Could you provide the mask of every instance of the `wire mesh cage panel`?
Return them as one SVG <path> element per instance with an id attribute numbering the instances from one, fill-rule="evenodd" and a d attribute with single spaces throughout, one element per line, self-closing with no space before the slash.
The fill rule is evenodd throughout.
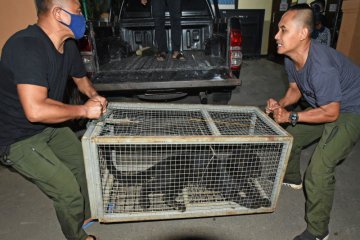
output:
<path id="1" fill-rule="evenodd" d="M 246 107 L 194 105 L 110 103 L 106 114 L 101 120 L 91 122 L 82 140 L 83 145 L 92 216 L 102 222 L 132 221 L 212 216 L 271 212 L 275 209 L 292 143 L 292 137 L 256 107 Z"/>

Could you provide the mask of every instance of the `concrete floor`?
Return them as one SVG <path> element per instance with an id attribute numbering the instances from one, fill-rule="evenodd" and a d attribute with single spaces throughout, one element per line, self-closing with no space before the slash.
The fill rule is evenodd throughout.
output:
<path id="1" fill-rule="evenodd" d="M 102 224 L 96 222 L 85 230 L 90 234 L 94 234 L 102 240 L 261 240 L 292 240 L 295 235 L 303 231 L 306 225 L 303 219 L 304 215 L 304 195 L 302 191 L 298 191 L 283 187 L 281 192 L 275 213 L 232 216 L 226 217 L 206 218 L 128 223 Z M 64 239 L 59 226 L 50 200 L 31 183 L 9 169 L 0 166 L 0 240 L 18 240 L 22 239 L 33 240 L 57 240 Z M 360 186 L 359 182 L 360 162 L 360 142 L 353 149 L 351 155 L 336 169 L 337 187 L 330 226 L 330 240 L 355 240 L 360 239 Z M 236 105 L 243 105 L 264 107 L 266 101 L 269 97 L 280 98 L 286 89 L 287 84 L 286 75 L 282 66 L 263 59 L 245 61 L 242 68 L 242 75 L 243 85 L 236 90 L 229 104 Z M 304 170 L 315 146 L 311 146 L 303 151 L 302 160 L 302 169 Z M 178 102 L 186 102 L 186 99 Z"/>

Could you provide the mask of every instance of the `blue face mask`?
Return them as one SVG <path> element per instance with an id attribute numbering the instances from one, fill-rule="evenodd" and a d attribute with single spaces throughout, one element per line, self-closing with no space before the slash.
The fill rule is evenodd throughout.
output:
<path id="1" fill-rule="evenodd" d="M 83 15 L 79 15 L 73 14 L 63 9 L 61 9 L 70 15 L 71 16 L 71 20 L 69 25 L 66 24 L 62 22 L 61 23 L 70 28 L 71 31 L 73 32 L 74 36 L 75 39 L 79 39 L 83 37 L 85 32 L 86 26 L 86 21 L 84 16 Z"/>

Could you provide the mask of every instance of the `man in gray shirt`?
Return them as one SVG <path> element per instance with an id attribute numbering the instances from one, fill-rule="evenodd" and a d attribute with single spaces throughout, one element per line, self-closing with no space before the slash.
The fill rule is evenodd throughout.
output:
<path id="1" fill-rule="evenodd" d="M 306 206 L 305 219 L 307 223 L 307 229 L 293 240 L 326 240 L 329 236 L 329 224 L 335 187 L 335 168 L 340 161 L 346 158 L 360 137 L 360 68 L 343 55 L 335 50 L 311 40 L 311 34 L 314 22 L 312 10 L 307 4 L 300 4 L 291 7 L 283 16 L 279 24 L 279 31 L 275 37 L 278 49 L 278 53 L 286 55 L 285 65 L 289 78 L 289 87 L 284 97 L 278 101 L 272 99 L 268 99 L 266 110 L 268 114 L 272 113 L 276 122 L 290 124 L 287 130 L 294 136 L 294 143 L 283 183 L 295 189 L 302 189 L 302 180 L 300 172 L 300 155 L 302 148 L 317 140 L 319 141 L 308 166 L 304 178 L 304 184 L 306 196 Z M 301 112 L 289 112 L 284 108 L 298 102 L 302 95 L 311 107 Z"/>

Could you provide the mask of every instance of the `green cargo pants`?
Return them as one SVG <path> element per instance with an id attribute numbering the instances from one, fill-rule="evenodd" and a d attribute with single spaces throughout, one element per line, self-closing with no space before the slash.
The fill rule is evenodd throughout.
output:
<path id="1" fill-rule="evenodd" d="M 328 230 L 328 226 L 330 219 L 330 213 L 332 208 L 335 186 L 335 168 L 340 161 L 346 158 L 356 143 L 360 136 L 360 115 L 348 113 L 341 113 L 337 121 L 331 123 L 321 124 L 299 124 L 294 127 L 291 126 L 287 128 L 288 132 L 293 135 L 294 139 L 292 150 L 284 179 L 295 182 L 301 181 L 300 166 L 300 153 L 303 148 L 317 140 L 320 139 L 312 156 L 304 177 L 304 185 L 306 197 L 306 204 L 305 219 L 307 223 L 307 228 L 309 232 L 317 236 L 325 234 Z"/>
<path id="2" fill-rule="evenodd" d="M 88 236 L 82 228 L 83 220 L 90 217 L 87 185 L 86 181 L 81 143 L 69 128 L 46 128 L 44 131 L 32 137 L 17 142 L 11 145 L 10 152 L 8 157 L 14 169 L 26 177 L 40 188 L 52 201 L 62 230 L 66 238 L 70 240 L 83 240 Z"/>

